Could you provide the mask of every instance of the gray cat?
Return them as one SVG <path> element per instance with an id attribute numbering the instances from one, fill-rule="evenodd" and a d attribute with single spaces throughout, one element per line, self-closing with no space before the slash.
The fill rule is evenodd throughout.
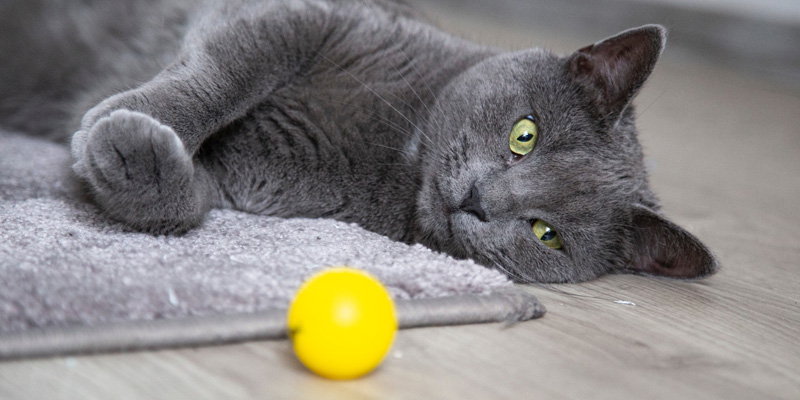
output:
<path id="1" fill-rule="evenodd" d="M 648 185 L 641 148 L 637 140 L 632 99 L 651 72 L 665 45 L 665 30 L 655 24 L 632 29 L 562 57 L 538 48 L 511 53 L 465 41 L 436 29 L 406 4 L 377 0 L 139 0 L 133 1 L 73 0 L 54 1 L 6 0 L 1 6 L 0 118 L 7 127 L 64 140 L 70 131 L 74 168 L 94 202 L 110 217 L 134 229 L 155 234 L 178 234 L 198 226 L 212 206 L 274 216 L 331 218 L 351 222 L 399 241 L 418 243 L 501 270 L 518 281 L 576 282 L 618 271 L 684 278 L 706 277 L 717 270 L 717 260 L 699 240 L 660 215 L 658 201 Z"/>

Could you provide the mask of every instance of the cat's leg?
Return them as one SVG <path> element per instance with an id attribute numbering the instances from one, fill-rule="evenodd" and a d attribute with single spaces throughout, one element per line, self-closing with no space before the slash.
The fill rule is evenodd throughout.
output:
<path id="1" fill-rule="evenodd" d="M 179 233 L 198 225 L 209 209 L 210 186 L 201 165 L 194 165 L 192 159 L 203 140 L 220 128 L 244 113 L 235 103 L 235 99 L 244 96 L 219 92 L 203 100 L 198 96 L 200 81 L 214 78 L 202 70 L 183 67 L 185 71 L 174 70 L 162 72 L 156 79 L 140 87 L 109 98 L 87 112 L 79 129 L 72 137 L 73 169 L 84 182 L 91 197 L 109 216 L 137 230 L 155 233 Z M 183 73 L 193 77 L 188 82 L 169 75 Z"/>
<path id="2" fill-rule="evenodd" d="M 189 34 L 180 57 L 148 83 L 105 100 L 86 113 L 72 141 L 73 169 L 85 181 L 92 196 L 108 215 L 138 230 L 156 233 L 167 233 L 184 231 L 198 224 L 209 208 L 211 181 L 202 166 L 192 164 L 193 156 L 205 139 L 246 112 L 278 86 L 287 83 L 305 67 L 316 53 L 314 49 L 324 32 L 313 24 L 325 18 L 313 13 L 298 13 L 296 9 L 277 8 L 257 15 L 238 9 L 234 12 L 224 9 L 210 19 L 227 19 L 227 24 L 201 25 Z"/>

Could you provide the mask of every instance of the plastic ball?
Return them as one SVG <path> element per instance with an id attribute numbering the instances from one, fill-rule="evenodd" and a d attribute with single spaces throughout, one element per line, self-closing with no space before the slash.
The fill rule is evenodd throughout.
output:
<path id="1" fill-rule="evenodd" d="M 391 347 L 397 328 L 397 322 L 394 304 L 387 290 L 378 280 L 365 272 L 347 267 L 339 267 L 325 270 L 311 277 L 298 290 L 288 312 L 288 327 L 295 354 L 306 367 L 318 375 L 332 379 L 353 379 L 369 373 L 381 363 Z"/>

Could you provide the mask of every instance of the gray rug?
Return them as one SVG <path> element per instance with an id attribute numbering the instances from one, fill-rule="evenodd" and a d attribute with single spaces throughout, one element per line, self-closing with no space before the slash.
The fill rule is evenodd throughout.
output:
<path id="1" fill-rule="evenodd" d="M 284 336 L 283 316 L 293 294 L 306 277 L 326 267 L 346 265 L 367 270 L 380 279 L 396 299 L 401 327 L 532 319 L 545 313 L 534 297 L 514 287 L 504 275 L 471 262 L 455 259 L 420 246 L 398 243 L 350 224 L 320 219 L 284 219 L 251 215 L 230 210 L 213 210 L 201 227 L 181 237 L 155 236 L 128 231 L 105 218 L 82 197 L 70 173 L 68 147 L 35 138 L 0 131 L 0 359 L 88 352 L 205 344 Z"/>

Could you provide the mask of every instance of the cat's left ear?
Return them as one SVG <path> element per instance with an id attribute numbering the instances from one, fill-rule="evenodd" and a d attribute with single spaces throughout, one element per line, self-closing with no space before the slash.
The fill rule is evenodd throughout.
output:
<path id="1" fill-rule="evenodd" d="M 614 123 L 636 94 L 650 74 L 663 50 L 666 42 L 666 29 L 659 25 L 647 25 L 628 30 L 592 45 L 582 48 L 571 55 L 568 59 L 567 68 L 571 78 L 580 84 L 591 98 L 597 109 L 598 117 L 610 123 Z"/>
<path id="2" fill-rule="evenodd" d="M 633 252 L 631 261 L 624 272 L 638 273 L 671 277 L 676 278 L 702 278 L 715 273 L 719 268 L 718 262 L 712 253 L 693 235 L 644 206 L 634 205 L 633 210 L 632 226 Z"/>

